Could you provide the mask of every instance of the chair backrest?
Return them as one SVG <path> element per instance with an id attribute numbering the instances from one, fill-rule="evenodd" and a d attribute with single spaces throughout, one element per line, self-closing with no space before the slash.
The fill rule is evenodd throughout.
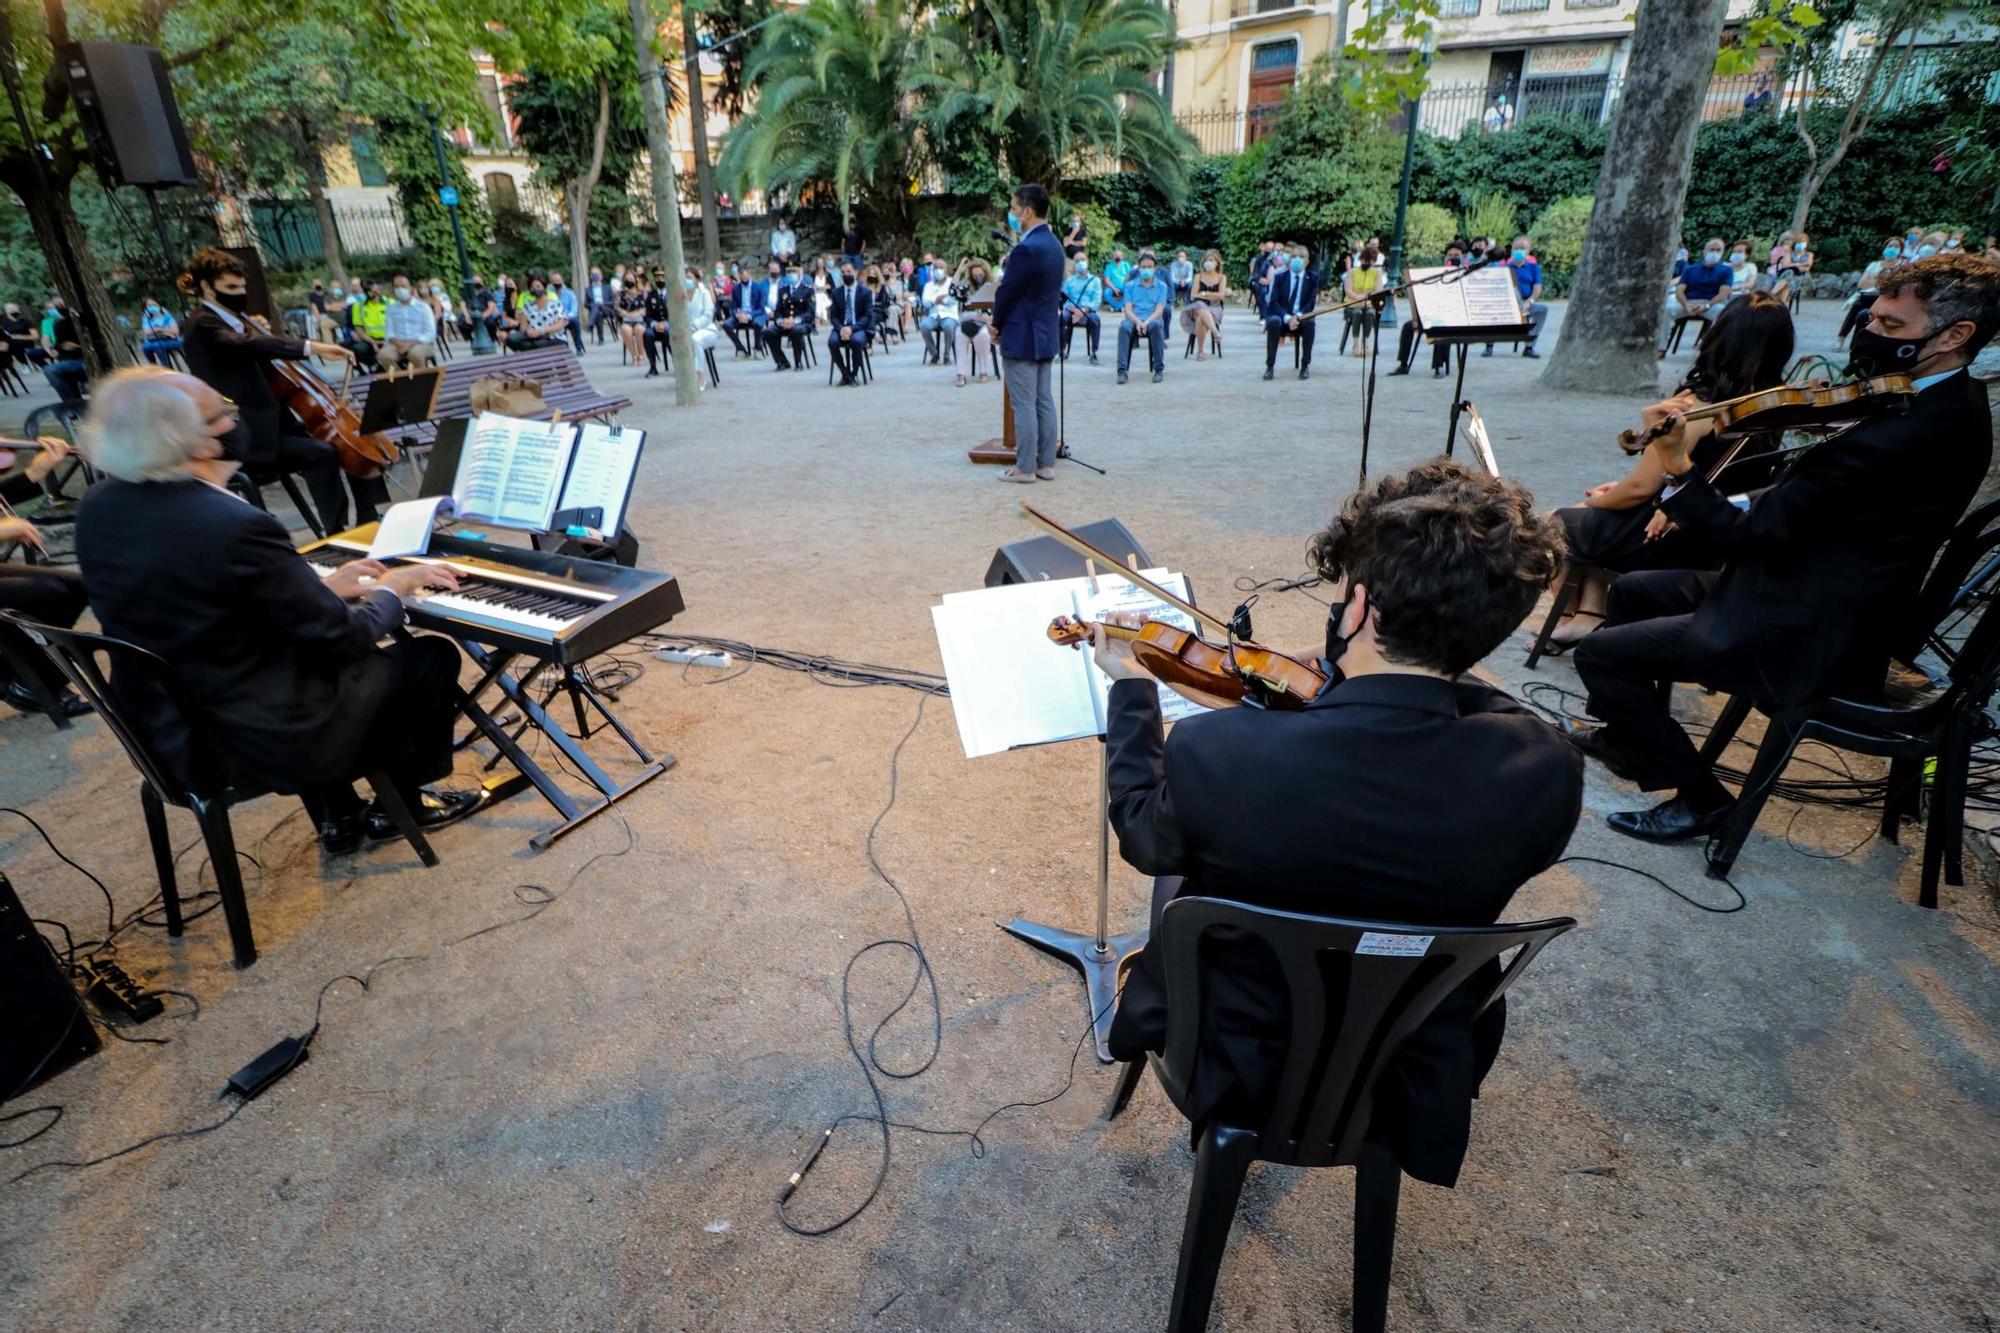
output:
<path id="1" fill-rule="evenodd" d="M 1476 1010 L 1481 1012 L 1502 995 L 1544 946 L 1576 924 L 1572 918 L 1479 927 L 1419 926 L 1306 915 L 1211 898 L 1189 897 L 1170 901 L 1151 947 L 1160 950 L 1168 986 L 1168 1030 L 1158 1074 L 1176 1106 L 1186 1106 L 1196 1065 L 1209 975 L 1200 962 L 1202 939 L 1219 930 L 1258 939 L 1273 955 L 1291 1004 L 1291 1033 L 1283 1067 L 1261 1125 L 1258 1157 L 1307 1167 L 1353 1163 L 1368 1130 L 1378 1080 L 1407 1037 L 1483 966 L 1518 948 Z"/>
<path id="2" fill-rule="evenodd" d="M 210 714 L 165 660 L 138 645 L 101 635 L 46 625 L 17 613 L 0 611 L 0 619 L 12 624 L 40 645 L 116 736 L 141 775 L 166 800 L 180 805 L 186 792 L 202 796 L 218 795 L 228 784 L 220 757 L 225 753 Z M 139 708 L 151 705 L 186 731 L 185 753 L 191 757 L 193 769 L 170 762 L 155 740 L 158 717 L 151 725 L 134 717 Z"/>
<path id="3" fill-rule="evenodd" d="M 1972 508 L 1958 523 L 1942 547 L 1920 591 L 1918 601 L 1911 613 L 1919 633 L 1930 633 L 1994 576 L 1995 568 L 1991 566 L 1978 571 L 1984 578 L 1974 579 L 1976 565 L 2000 543 L 2000 498 Z"/>

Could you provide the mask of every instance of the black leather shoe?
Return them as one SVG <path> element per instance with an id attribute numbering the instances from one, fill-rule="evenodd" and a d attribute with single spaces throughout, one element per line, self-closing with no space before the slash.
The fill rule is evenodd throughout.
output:
<path id="1" fill-rule="evenodd" d="M 366 811 L 358 809 L 347 815 L 322 822 L 319 826 L 318 835 L 322 850 L 328 856 L 342 856 L 352 854 L 360 847 L 367 824 Z"/>
<path id="2" fill-rule="evenodd" d="M 1405 376 L 1411 373 L 1407 366 L 1399 366 L 1388 373 L 1389 376 Z"/>
<path id="3" fill-rule="evenodd" d="M 484 789 L 465 791 L 424 789 L 411 811 L 414 821 L 424 832 L 437 829 L 468 816 L 485 804 L 487 795 Z M 367 834 L 371 841 L 384 841 L 400 838 L 401 832 L 378 800 L 369 804 L 366 818 Z"/>
<path id="4" fill-rule="evenodd" d="M 1653 843 L 1673 844 L 1707 836 L 1720 830 L 1732 807 L 1725 804 L 1705 814 L 1697 814 L 1682 796 L 1677 796 L 1646 810 L 1613 813 L 1607 817 L 1608 827 L 1626 836 Z"/>
<path id="5" fill-rule="evenodd" d="M 1262 379 L 1265 381 L 1271 381 L 1274 377 L 1274 370 L 1268 366 L 1263 373 Z"/>
<path id="6" fill-rule="evenodd" d="M 1559 725 L 1561 733 L 1571 746 L 1586 756 L 1597 760 L 1609 771 L 1616 776 L 1629 781 L 1635 780 L 1635 771 L 1629 759 L 1615 743 L 1606 736 L 1604 727 L 1585 724 L 1573 719 L 1564 718 Z"/>
<path id="7" fill-rule="evenodd" d="M 32 691 L 17 681 L 8 681 L 0 690 L 0 700 L 21 712 L 47 715 L 50 711 Z M 60 715 L 65 718 L 75 718 L 91 714 L 95 708 L 66 684 L 56 696 Z"/>
<path id="8" fill-rule="evenodd" d="M 1310 376 L 1310 370 L 1309 366 L 1301 366 L 1297 374 L 1298 380 L 1307 380 Z"/>

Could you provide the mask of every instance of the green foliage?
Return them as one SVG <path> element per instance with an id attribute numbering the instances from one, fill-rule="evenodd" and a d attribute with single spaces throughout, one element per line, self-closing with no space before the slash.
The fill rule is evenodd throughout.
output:
<path id="1" fill-rule="evenodd" d="M 1115 214 L 1106 205 L 1092 201 L 1083 201 L 1075 205 L 1069 212 L 1084 219 L 1088 233 L 1084 249 L 1094 267 L 1102 266 L 1111 250 L 1121 244 L 1122 227 Z M 1129 244 L 1146 244 L 1145 238 L 1137 238 Z M 1069 218 L 1065 216 L 1062 229 L 1067 230 Z"/>
<path id="2" fill-rule="evenodd" d="M 1755 70 L 1767 49 L 1782 50 L 1810 42 L 1825 24 L 1820 12 L 1811 5 L 1790 0 L 1764 0 L 1727 39 L 1718 54 L 1715 70 L 1718 75 L 1741 75 Z"/>
<path id="3" fill-rule="evenodd" d="M 1231 162 L 1226 170 L 1218 207 L 1220 227 L 1219 247 L 1230 265 L 1240 262 L 1246 266 L 1243 270 L 1228 268 L 1235 281 L 1246 281 L 1249 258 L 1263 240 L 1274 238 L 1264 216 L 1261 185 L 1271 140 L 1266 137 L 1251 145 Z"/>
<path id="4" fill-rule="evenodd" d="M 977 257 L 995 263 L 1003 249 L 993 238 L 994 214 L 989 210 L 965 211 L 956 200 L 938 198 L 924 201 L 917 211 L 915 229 L 916 249 L 933 253 L 954 267 L 962 258 Z"/>
<path id="5" fill-rule="evenodd" d="M 0 300 L 18 300 L 26 307 L 37 298 L 36 293 L 46 294 L 51 289 L 52 279 L 25 210 L 12 206 L 0 208 Z"/>
<path id="6" fill-rule="evenodd" d="M 1408 264 L 1429 266 L 1441 263 L 1446 246 L 1458 235 L 1456 221 L 1448 209 L 1432 203 L 1418 202 L 1408 206 L 1405 223 L 1405 257 Z"/>
<path id="7" fill-rule="evenodd" d="M 1537 258 L 1550 278 L 1565 283 L 1573 274 L 1581 255 L 1584 240 L 1594 206 L 1594 198 L 1589 195 L 1576 195 L 1554 201 L 1535 219 L 1529 230 L 1532 245 Z"/>
<path id="8" fill-rule="evenodd" d="M 696 25 L 699 43 L 709 58 L 720 65 L 721 78 L 712 103 L 734 117 L 740 117 L 746 106 L 745 63 L 755 43 L 741 35 L 770 17 L 773 9 L 772 0 L 690 0 L 685 6 Z"/>
<path id="9" fill-rule="evenodd" d="M 1347 43 L 1342 52 L 1343 95 L 1353 107 L 1378 118 L 1388 115 L 1419 95 L 1427 82 L 1430 58 L 1425 48 L 1434 43 L 1441 10 L 1438 0 L 1378 0 L 1368 5 L 1362 22 L 1348 31 Z"/>
<path id="10" fill-rule="evenodd" d="M 435 148 L 428 122 L 416 119 L 391 117 L 376 121 L 376 144 L 399 197 L 404 224 L 429 275 L 442 275 L 455 287 L 461 272 L 448 213 L 439 198 Z M 495 271 L 487 240 L 494 230 L 483 203 L 483 193 L 474 186 L 457 146 L 446 141 L 446 162 L 451 185 L 458 189 L 460 222 L 474 272 L 489 276 Z"/>
<path id="11" fill-rule="evenodd" d="M 1462 217 L 1463 234 L 1468 238 L 1479 236 L 1490 237 L 1504 247 L 1516 233 L 1519 209 L 1516 203 L 1498 190 L 1483 192 L 1471 199 Z"/>
<path id="12" fill-rule="evenodd" d="M 1479 197 L 1496 193 L 1513 202 L 1526 216 L 1537 216 L 1558 198 L 1593 193 L 1608 136 L 1608 127 L 1580 118 L 1530 120 L 1508 133 L 1469 133 L 1452 140 L 1420 134 L 1413 171 L 1412 198 L 1440 204 L 1461 218 L 1470 213 Z"/>
<path id="13" fill-rule="evenodd" d="M 518 119 L 518 142 L 535 163 L 538 178 L 556 191 L 563 191 L 589 171 L 602 89 L 608 93 L 609 114 L 599 185 L 619 189 L 629 181 L 647 142 L 638 85 L 629 72 L 635 67 L 629 30 L 618 24 L 599 63 L 568 76 L 533 67 L 508 90 L 508 106 Z"/>
<path id="14" fill-rule="evenodd" d="M 1180 205 L 1171 204 L 1146 175 L 1135 172 L 1119 172 L 1095 177 L 1086 183 L 1091 196 L 1102 204 L 1131 244 L 1170 249 L 1185 247 L 1199 251 L 1216 245 L 1221 233 L 1220 211 L 1225 182 L 1235 159 L 1232 155 L 1210 155 L 1197 158 L 1187 166 L 1188 188 Z M 1092 223 L 1092 255 L 1096 258 L 1096 223 Z"/>

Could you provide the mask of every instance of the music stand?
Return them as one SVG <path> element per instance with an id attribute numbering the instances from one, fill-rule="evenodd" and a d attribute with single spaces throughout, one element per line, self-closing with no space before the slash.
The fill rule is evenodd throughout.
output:
<path id="1" fill-rule="evenodd" d="M 1462 415 L 1472 406 L 1463 393 L 1470 344 L 1524 339 L 1530 335 L 1530 323 L 1521 307 L 1512 269 L 1498 266 L 1412 270 L 1417 275 L 1409 285 L 1414 318 L 1433 344 L 1443 344 L 1457 349 L 1457 371 L 1447 430 L 1446 457 L 1452 457 Z"/>
<path id="2" fill-rule="evenodd" d="M 439 366 L 399 371 L 389 370 L 370 381 L 361 414 L 360 428 L 363 433 L 371 434 L 433 419 L 444 372 Z"/>

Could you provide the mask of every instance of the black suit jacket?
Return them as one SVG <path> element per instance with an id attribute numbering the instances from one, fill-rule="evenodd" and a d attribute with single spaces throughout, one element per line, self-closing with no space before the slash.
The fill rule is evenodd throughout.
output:
<path id="1" fill-rule="evenodd" d="M 1272 279 L 1266 306 L 1267 319 L 1281 321 L 1293 314 L 1293 294 L 1295 283 L 1299 288 L 1297 313 L 1302 316 L 1312 311 L 1316 305 L 1320 288 L 1317 275 L 1309 269 L 1302 275 L 1293 275 L 1288 268 L 1278 272 Z"/>
<path id="2" fill-rule="evenodd" d="M 1931 560 L 1971 501 L 1986 472 L 1992 452 L 1991 421 L 1983 386 L 1962 370 L 1918 393 L 1906 411 L 1866 421 L 1811 448 L 1744 512 L 1697 476 L 1660 505 L 1681 528 L 1717 551 L 1725 563 L 1720 578 L 1690 620 L 1692 649 L 1717 667 L 1704 673 L 1702 682 L 1783 705 L 1835 693 L 1879 694 L 1889 653 L 1908 638 L 1906 619 Z"/>
<path id="3" fill-rule="evenodd" d="M 1452 682 L 1412 675 L 1377 675 L 1342 681 L 1299 713 L 1230 708 L 1187 719 L 1165 738 L 1152 682 L 1120 681 L 1111 690 L 1108 725 L 1111 819 L 1124 859 L 1148 874 L 1186 877 L 1178 891 L 1301 912 L 1423 924 L 1475 925 L 1496 922 L 1517 887 L 1560 857 L 1580 814 L 1583 763 L 1550 726 L 1502 692 L 1470 679 Z M 1505 1006 L 1498 1002 L 1475 1022 L 1472 992 L 1488 989 L 1499 974 L 1489 967 L 1412 1035 L 1380 1088 L 1370 1137 L 1394 1148 L 1406 1172 L 1437 1184 L 1454 1183 L 1468 1138 L 1471 1100 L 1499 1048 Z M 1253 1116 L 1275 1088 L 1289 1038 L 1289 1002 L 1274 968 L 1256 944 L 1218 946 L 1192 1090 L 1196 1119 L 1217 1108 Z M 1152 950 L 1132 967 L 1110 1036 L 1113 1053 L 1127 1059 L 1164 1046 L 1167 986 Z"/>
<path id="4" fill-rule="evenodd" d="M 303 359 L 307 354 L 304 342 L 267 333 L 250 325 L 240 332 L 229 327 L 211 308 L 198 303 L 190 317 L 180 324 L 189 371 L 235 403 L 250 437 L 244 461 L 257 466 L 271 462 L 291 420 L 273 393 L 266 378 L 266 364 L 274 359 Z"/>
<path id="5" fill-rule="evenodd" d="M 844 326 L 853 328 L 855 341 L 866 341 L 873 327 L 874 315 L 874 295 L 866 286 L 857 281 L 854 287 L 835 286 L 831 293 L 827 324 L 835 337 Z M 848 315 L 850 292 L 853 300 L 853 316 Z"/>
<path id="6" fill-rule="evenodd" d="M 399 600 L 385 589 L 348 604 L 325 587 L 311 565 L 297 554 L 280 522 L 233 495 L 197 480 L 139 483 L 105 480 L 88 490 L 78 514 L 74 541 L 86 588 L 105 634 L 137 644 L 165 658 L 218 719 L 228 752 L 220 775 L 290 793 L 308 783 L 350 779 L 357 749 L 389 683 L 389 658 L 375 646 L 403 617 Z M 184 778 L 219 757 L 190 754 L 187 735 L 171 725 L 162 701 L 140 695 L 122 700 Z"/>

